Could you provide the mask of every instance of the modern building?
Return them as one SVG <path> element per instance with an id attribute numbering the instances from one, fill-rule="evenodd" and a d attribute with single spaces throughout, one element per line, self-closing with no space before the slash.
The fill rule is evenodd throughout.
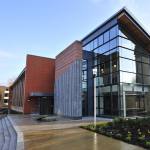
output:
<path id="1" fill-rule="evenodd" d="M 18 104 L 23 112 L 27 113 L 31 113 L 33 108 L 33 97 L 38 97 L 38 92 L 49 93 L 50 96 L 54 94 L 54 114 L 68 117 L 79 118 L 83 116 L 93 116 L 94 110 L 94 96 L 96 99 L 96 110 L 97 116 L 112 116 L 135 116 L 144 115 L 150 113 L 150 36 L 130 12 L 125 8 L 123 8 L 80 41 L 75 41 L 64 50 L 60 54 L 56 56 L 55 65 L 53 60 L 47 58 L 48 62 L 52 62 L 50 66 L 43 65 L 42 69 L 44 69 L 49 73 L 44 74 L 48 80 L 45 80 L 40 65 L 41 62 L 38 62 L 38 57 L 35 57 L 34 64 L 30 64 L 30 70 L 33 74 L 32 78 L 28 77 L 28 64 L 25 69 L 14 83 L 12 87 L 16 87 L 20 80 L 24 88 L 24 97 L 20 96 L 18 99 L 22 98 L 22 102 Z M 40 82 L 41 87 L 48 87 L 42 91 L 41 89 L 35 90 L 39 85 L 35 82 Z M 16 106 L 17 100 L 14 96 L 12 99 L 12 107 Z M 93 73 L 93 69 L 97 69 L 97 73 L 94 79 Z M 37 66 L 37 72 L 33 69 L 36 64 Z M 94 88 L 96 88 L 96 95 L 94 95 Z M 96 85 L 94 85 L 94 80 L 96 77 Z M 34 83 L 33 89 L 29 87 Z M 55 85 L 54 82 L 54 74 L 55 76 Z"/>
<path id="2" fill-rule="evenodd" d="M 13 84 L 11 85 L 10 90 L 10 98 L 9 107 L 11 110 L 23 113 L 41 113 L 39 114 L 53 113 L 54 93 L 54 88 L 55 68 L 55 60 L 53 59 L 42 57 L 30 55 L 27 55 L 26 64 L 25 68 L 23 70 Z"/>
<path id="3" fill-rule="evenodd" d="M 129 11 L 125 7 L 89 34 L 84 38 L 82 39 L 83 53 L 83 69 L 82 73 L 84 98 L 82 107 L 85 109 L 87 108 L 83 115 L 87 115 L 93 113 L 93 87 L 92 68 L 97 68 L 97 74 L 96 79 L 97 81 L 96 86 L 97 116 L 121 116 L 142 115 L 146 114 L 150 112 L 150 36 L 140 24 Z"/>

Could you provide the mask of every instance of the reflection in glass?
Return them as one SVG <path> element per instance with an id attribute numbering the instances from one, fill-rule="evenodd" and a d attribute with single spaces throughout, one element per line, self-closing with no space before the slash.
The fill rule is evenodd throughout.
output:
<path id="1" fill-rule="evenodd" d="M 136 65 L 135 61 L 130 60 L 128 59 L 120 58 L 120 70 L 125 71 L 136 73 Z"/>
<path id="2" fill-rule="evenodd" d="M 103 35 L 102 35 L 98 37 L 98 46 L 102 45 L 103 43 Z"/>
<path id="3" fill-rule="evenodd" d="M 115 40 L 110 41 L 110 50 L 117 47 L 117 39 L 113 39 Z"/>
<path id="4" fill-rule="evenodd" d="M 148 64 L 146 64 L 142 63 L 143 74 L 146 75 L 150 75 L 150 65 Z"/>
<path id="5" fill-rule="evenodd" d="M 108 51 L 109 49 L 109 43 L 107 43 L 105 44 L 100 47 L 99 48 L 99 53 L 102 54 Z"/>
<path id="6" fill-rule="evenodd" d="M 135 44 L 131 41 L 121 37 L 119 37 L 119 46 L 120 46 L 131 49 L 132 50 L 136 49 L 135 48 Z"/>
<path id="7" fill-rule="evenodd" d="M 93 47 L 94 49 L 98 47 L 98 39 L 96 38 L 93 42 Z"/>
<path id="8" fill-rule="evenodd" d="M 120 47 L 119 50 L 119 55 L 122 57 L 128 58 L 134 60 L 135 60 L 135 58 L 134 51 L 133 51 L 123 48 Z"/>
<path id="9" fill-rule="evenodd" d="M 136 74 L 126 72 L 122 72 L 121 70 L 120 75 L 120 82 L 129 83 L 135 83 L 136 81 Z"/>
<path id="10" fill-rule="evenodd" d="M 112 39 L 118 35 L 118 26 L 116 26 L 111 29 L 110 30 L 110 39 Z"/>
<path id="11" fill-rule="evenodd" d="M 109 41 L 109 31 L 108 31 L 104 33 L 104 43 Z"/>

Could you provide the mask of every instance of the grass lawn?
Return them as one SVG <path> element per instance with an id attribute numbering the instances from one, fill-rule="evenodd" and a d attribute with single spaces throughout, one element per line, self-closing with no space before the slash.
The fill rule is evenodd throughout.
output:
<path id="1" fill-rule="evenodd" d="M 150 149 L 150 118 L 142 118 L 130 119 L 116 118 L 118 119 L 114 119 L 113 122 L 104 123 L 100 123 L 95 126 L 92 124 L 86 126 L 82 126 L 82 128 L 95 132 L 108 136 L 114 138 L 124 141 L 128 143 L 138 145 L 148 149 Z"/>

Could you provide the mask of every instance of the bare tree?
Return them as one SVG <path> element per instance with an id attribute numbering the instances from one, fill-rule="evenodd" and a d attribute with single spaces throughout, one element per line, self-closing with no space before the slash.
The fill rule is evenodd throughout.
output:
<path id="1" fill-rule="evenodd" d="M 7 83 L 8 87 L 11 86 L 16 79 L 16 77 L 11 77 L 13 78 L 8 79 Z"/>

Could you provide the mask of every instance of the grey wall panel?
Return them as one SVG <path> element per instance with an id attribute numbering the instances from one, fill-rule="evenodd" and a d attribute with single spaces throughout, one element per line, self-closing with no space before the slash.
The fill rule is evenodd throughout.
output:
<path id="1" fill-rule="evenodd" d="M 54 107 L 54 112 L 59 115 L 63 116 L 72 117 L 81 117 L 82 115 L 82 90 L 81 86 L 82 82 L 82 76 L 81 72 L 82 66 L 82 60 L 77 60 L 73 62 L 64 73 L 55 80 L 55 88 Z"/>

